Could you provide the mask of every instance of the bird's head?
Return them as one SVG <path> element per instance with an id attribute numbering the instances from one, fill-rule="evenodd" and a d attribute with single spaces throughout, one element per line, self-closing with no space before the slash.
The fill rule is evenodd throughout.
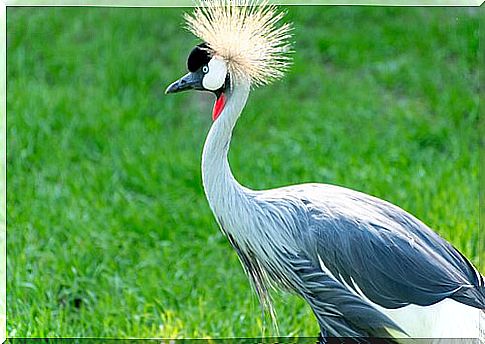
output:
<path id="1" fill-rule="evenodd" d="M 227 63 L 223 57 L 216 55 L 214 51 L 210 49 L 205 42 L 196 46 L 190 53 L 187 60 L 188 73 L 178 80 L 169 85 L 164 93 L 174 93 L 189 90 L 197 90 L 208 91 L 214 93 L 217 99 L 213 111 L 213 120 L 217 119 L 225 106 L 226 92 L 230 86 L 230 76 Z"/>
<path id="2" fill-rule="evenodd" d="M 166 93 L 174 93 L 189 89 L 202 90 L 213 92 L 217 98 L 213 114 L 213 120 L 217 118 L 224 108 L 226 97 L 233 87 L 237 87 L 238 82 L 243 81 L 248 83 L 252 86 L 264 85 L 283 76 L 285 71 L 289 65 L 289 58 L 287 54 L 290 50 L 290 45 L 288 41 L 291 36 L 291 25 L 287 23 L 277 27 L 277 22 L 285 15 L 267 2 L 260 3 L 256 0 L 201 0 L 200 4 L 191 15 L 187 14 L 185 17 L 188 29 L 205 43 L 196 46 L 189 55 L 187 63 L 189 73 L 173 83 L 167 88 Z"/>

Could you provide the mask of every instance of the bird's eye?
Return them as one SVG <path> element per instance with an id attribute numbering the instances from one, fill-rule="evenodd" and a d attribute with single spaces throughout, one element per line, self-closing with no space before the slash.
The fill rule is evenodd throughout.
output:
<path id="1" fill-rule="evenodd" d="M 203 66 L 202 68 L 202 72 L 205 74 L 207 74 L 209 70 L 208 66 Z"/>

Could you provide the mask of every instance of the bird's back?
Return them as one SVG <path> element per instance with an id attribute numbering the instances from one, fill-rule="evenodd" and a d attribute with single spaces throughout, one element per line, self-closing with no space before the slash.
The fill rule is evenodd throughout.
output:
<path id="1" fill-rule="evenodd" d="M 468 326 L 466 321 L 473 323 L 467 333 L 478 333 L 479 309 L 485 309 L 485 289 L 483 277 L 462 254 L 423 223 L 400 208 L 380 199 L 342 187 L 322 184 L 303 184 L 266 191 L 261 198 L 268 202 L 296 204 L 304 210 L 293 212 L 301 217 L 300 226 L 303 231 L 297 239 L 303 255 L 322 271 L 342 285 L 351 293 L 358 296 L 397 322 L 405 330 L 419 325 L 422 331 L 412 331 L 411 335 L 431 334 L 432 329 L 424 327 L 431 319 L 449 329 L 454 327 L 446 323 L 444 309 L 449 310 L 455 320 L 459 311 L 463 312 L 464 326 Z M 402 317 L 418 319 L 416 311 L 421 314 L 420 324 L 404 325 Z M 444 335 L 453 336 L 450 332 L 435 330 L 433 335 L 440 336 Z"/>

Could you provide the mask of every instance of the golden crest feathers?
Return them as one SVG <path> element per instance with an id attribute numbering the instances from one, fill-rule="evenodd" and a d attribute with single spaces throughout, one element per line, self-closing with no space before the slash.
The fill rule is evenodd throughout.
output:
<path id="1" fill-rule="evenodd" d="M 249 79 L 251 85 L 256 86 L 267 84 L 274 80 L 282 77 L 290 64 L 290 58 L 288 54 L 291 49 L 290 41 L 292 28 L 290 24 L 286 23 L 278 27 L 277 23 L 283 18 L 284 13 L 278 12 L 275 6 L 269 4 L 265 1 L 260 3 L 254 0 L 200 0 L 197 6 L 192 14 L 186 14 L 185 18 L 189 31 L 205 42 L 216 55 L 220 56 L 227 62 L 229 71 L 236 79 L 241 78 Z"/>

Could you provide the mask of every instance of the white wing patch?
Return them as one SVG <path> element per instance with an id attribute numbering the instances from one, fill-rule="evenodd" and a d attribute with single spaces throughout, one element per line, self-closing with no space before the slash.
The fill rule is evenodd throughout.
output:
<path id="1" fill-rule="evenodd" d="M 407 306 L 395 309 L 387 309 L 369 300 L 351 276 L 352 287 L 339 275 L 339 279 L 336 278 L 324 263 L 320 256 L 318 256 L 321 270 L 336 281 L 340 281 L 348 290 L 381 312 L 385 314 L 406 332 L 412 338 L 479 338 L 479 321 L 481 310 L 460 303 L 451 299 L 446 299 L 429 306 L 420 306 L 412 304 Z M 391 331 L 396 338 L 405 338 L 406 335 L 397 331 Z"/>
<path id="2" fill-rule="evenodd" d="M 207 74 L 203 77 L 202 84 L 205 89 L 213 91 L 217 90 L 222 87 L 225 81 L 227 73 L 227 66 L 225 61 L 221 57 L 215 56 L 208 62 L 208 70 Z"/>

